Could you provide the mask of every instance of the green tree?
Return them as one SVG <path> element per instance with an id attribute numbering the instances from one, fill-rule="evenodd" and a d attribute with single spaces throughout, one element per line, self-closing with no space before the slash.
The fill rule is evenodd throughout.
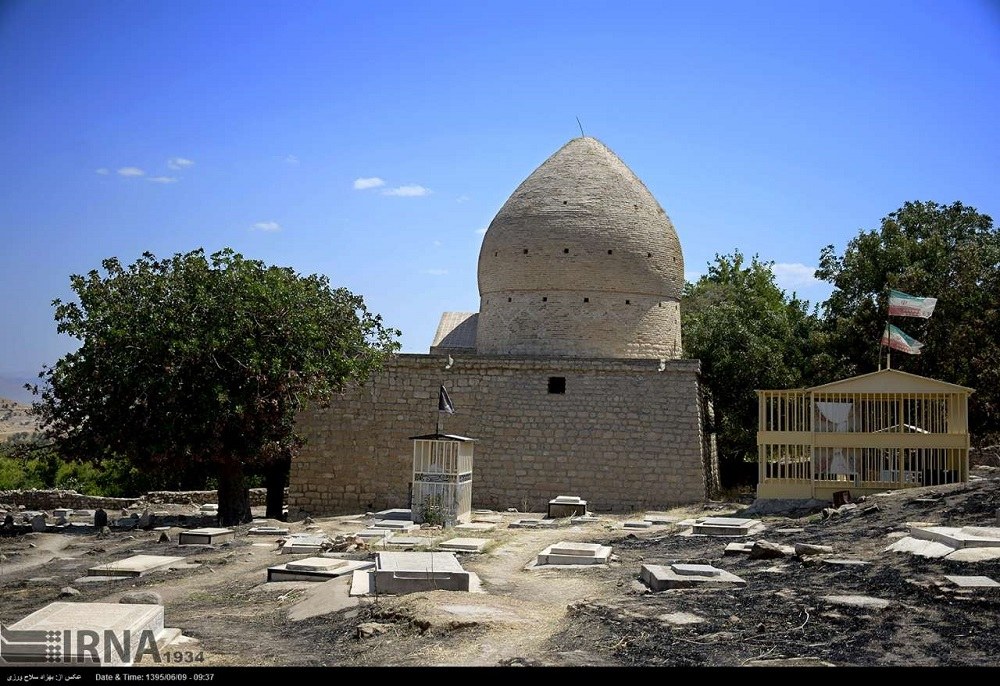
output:
<path id="1" fill-rule="evenodd" d="M 686 357 L 701 359 L 702 378 L 712 397 L 716 419 L 717 447 L 720 460 L 720 476 L 724 485 L 734 485 L 756 478 L 751 463 L 756 454 L 757 389 L 779 389 L 800 386 L 811 374 L 812 351 L 816 344 L 816 315 L 809 312 L 809 303 L 787 294 L 775 283 L 770 262 L 762 262 L 755 255 L 748 265 L 742 253 L 736 250 L 732 255 L 716 255 L 715 262 L 708 265 L 708 272 L 696 282 L 686 284 L 682 304 L 682 335 Z"/>
<path id="2" fill-rule="evenodd" d="M 332 289 L 326 276 L 301 276 L 289 268 L 269 266 L 226 249 L 207 257 L 202 249 L 160 260 L 148 252 L 127 268 L 115 258 L 104 260 L 100 270 L 70 277 L 78 302 L 54 301 L 57 330 L 81 341 L 80 347 L 43 370 L 33 410 L 63 456 L 70 459 L 125 458 L 142 470 L 206 470 L 218 479 L 220 522 L 226 526 L 251 520 L 246 476 L 277 466 L 284 474 L 301 441 L 294 431 L 294 416 L 309 400 L 326 396 L 351 381 L 363 381 L 399 348 L 397 330 L 384 327 L 380 316 L 368 312 L 361 297 L 343 288 Z M 274 516 L 273 498 L 269 498 L 269 516 Z"/>
<path id="3" fill-rule="evenodd" d="M 835 286 L 824 306 L 824 326 L 830 355 L 845 376 L 877 370 L 882 350 L 879 343 L 887 321 L 888 291 L 892 289 L 923 297 L 938 298 L 934 314 L 927 320 L 916 318 L 895 319 L 893 323 L 924 344 L 920 355 L 892 354 L 892 367 L 974 388 L 970 401 L 970 429 L 977 441 L 990 440 L 1000 432 L 1000 234 L 990 217 L 958 202 L 945 206 L 934 202 L 908 202 L 882 219 L 879 229 L 863 230 L 849 242 L 842 257 L 829 245 L 822 250 L 817 276 Z"/>

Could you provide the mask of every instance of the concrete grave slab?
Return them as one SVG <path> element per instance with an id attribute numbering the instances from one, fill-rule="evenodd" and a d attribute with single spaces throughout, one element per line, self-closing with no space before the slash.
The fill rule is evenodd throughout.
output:
<path id="1" fill-rule="evenodd" d="M 992 589 L 1000 588 L 1000 584 L 989 577 L 983 576 L 959 576 L 945 575 L 945 579 L 960 587 L 965 588 Z"/>
<path id="2" fill-rule="evenodd" d="M 682 517 L 665 513 L 651 512 L 645 515 L 643 519 L 655 525 L 673 524 L 682 520 Z"/>
<path id="3" fill-rule="evenodd" d="M 215 545 L 235 540 L 235 531 L 231 529 L 221 528 L 198 528 L 179 532 L 178 541 L 179 545 L 201 544 L 206 545 Z"/>
<path id="4" fill-rule="evenodd" d="M 537 556 L 535 564 L 539 566 L 546 565 L 584 565 L 607 564 L 610 559 L 612 548 L 598 544 L 579 543 L 562 541 L 546 548 Z"/>
<path id="5" fill-rule="evenodd" d="M 53 516 L 57 518 L 62 517 L 67 518 L 71 517 L 74 513 L 74 509 L 64 508 L 57 508 L 53 510 Z"/>
<path id="6" fill-rule="evenodd" d="M 710 517 L 697 520 L 691 527 L 691 535 L 730 536 L 744 536 L 763 530 L 763 523 L 759 520 L 740 518 Z"/>
<path id="7" fill-rule="evenodd" d="M 60 658 L 56 665 L 75 664 L 132 665 L 143 647 L 142 632 L 151 631 L 153 641 L 160 642 L 168 630 L 164 627 L 163 605 L 126 604 L 116 603 L 54 602 L 4 629 L 8 632 L 16 631 L 50 632 L 57 637 L 54 641 L 46 641 L 45 651 L 59 650 Z M 25 664 L 30 661 L 37 665 L 38 654 L 30 649 L 36 647 L 29 643 L 22 644 L 24 648 L 14 647 L 18 644 L 6 643 L 3 657 L 8 662 Z M 96 655 L 80 647 L 81 641 L 73 640 L 75 632 L 92 631 L 97 635 Z M 105 631 L 114 634 L 114 641 L 122 646 L 121 652 L 112 644 L 105 647 Z M 64 643 L 66 630 L 71 632 L 69 644 Z M 143 661 L 152 661 L 150 654 L 143 654 Z"/>
<path id="8" fill-rule="evenodd" d="M 980 547 L 1000 547 L 1000 528 L 994 527 L 945 527 L 935 526 L 929 527 L 911 526 L 909 535 L 914 538 L 939 542 L 949 546 L 954 549 Z"/>
<path id="9" fill-rule="evenodd" d="M 482 552 L 486 546 L 490 543 L 490 539 L 474 538 L 455 538 L 439 543 L 438 546 L 441 550 L 453 552 L 473 552 L 475 553 Z"/>
<path id="10" fill-rule="evenodd" d="M 370 528 L 373 529 L 384 529 L 388 530 L 408 532 L 419 529 L 420 525 L 408 520 L 395 520 L 387 519 L 385 520 L 376 520 Z"/>
<path id="11" fill-rule="evenodd" d="M 487 510 L 477 510 L 479 511 L 474 511 L 471 517 L 471 523 L 487 523 L 498 524 L 503 521 L 503 516 L 499 513 Z"/>
<path id="12" fill-rule="evenodd" d="M 950 562 L 980 562 L 1000 559 L 1000 548 L 992 547 L 975 547 L 973 548 L 964 548 L 956 550 L 949 554 L 945 555 L 944 559 Z"/>
<path id="13" fill-rule="evenodd" d="M 830 595 L 828 596 L 821 596 L 823 600 L 831 604 L 879 610 L 885 609 L 892 603 L 888 600 L 860 595 Z"/>
<path id="14" fill-rule="evenodd" d="M 675 563 L 671 565 L 673 570 L 679 574 L 688 575 L 714 577 L 718 577 L 723 570 L 717 568 L 711 565 L 701 564 L 695 564 Z"/>
<path id="15" fill-rule="evenodd" d="M 550 518 L 561 518 L 573 516 L 580 516 L 586 514 L 587 510 L 587 502 L 577 496 L 558 496 L 548 502 L 547 516 Z"/>
<path id="16" fill-rule="evenodd" d="M 153 555 L 136 555 L 118 561 L 89 568 L 87 572 L 87 576 L 128 577 L 137 577 L 147 573 L 183 563 L 184 557 L 157 556 Z"/>
<path id="17" fill-rule="evenodd" d="M 289 534 L 289 529 L 285 528 L 269 526 L 258 526 L 252 527 L 248 530 L 248 535 L 273 536 L 285 536 Z"/>
<path id="18" fill-rule="evenodd" d="M 554 526 L 556 520 L 530 519 L 519 519 L 508 524 L 509 528 L 537 528 L 550 526 Z"/>
<path id="19" fill-rule="evenodd" d="M 587 515 L 577 516 L 571 518 L 571 523 L 576 524 L 585 524 L 601 522 L 602 520 L 601 518 L 593 515 Z"/>
<path id="20" fill-rule="evenodd" d="M 319 557 L 312 557 L 267 568 L 267 582 L 292 581 L 309 581 L 322 582 L 335 578 L 352 574 L 356 571 L 374 568 L 374 563 L 370 561 L 365 561 Z"/>
<path id="21" fill-rule="evenodd" d="M 376 512 L 374 516 L 376 520 L 383 520 L 406 521 L 412 523 L 413 518 L 411 509 L 395 508 Z"/>
<path id="22" fill-rule="evenodd" d="M 325 536 L 294 536 L 288 538 L 282 546 L 281 550 L 281 554 L 318 553 L 323 545 L 330 542 L 329 538 Z"/>
<path id="23" fill-rule="evenodd" d="M 484 532 L 494 530 L 497 524 L 489 522 L 473 521 L 474 522 L 458 524 L 453 527 L 456 531 L 467 531 Z"/>
<path id="24" fill-rule="evenodd" d="M 367 528 L 357 532 L 355 536 L 367 542 L 374 541 L 380 539 L 391 539 L 394 535 L 395 531 L 388 529 Z"/>
<path id="25" fill-rule="evenodd" d="M 954 548 L 938 541 L 922 539 L 907 536 L 896 541 L 892 544 L 884 549 L 884 552 L 900 552 L 909 553 L 924 557 L 933 558 L 942 558 L 954 552 Z"/>
<path id="26" fill-rule="evenodd" d="M 751 541 L 745 542 L 732 542 L 727 544 L 724 550 L 724 555 L 749 554 L 753 548 L 755 542 Z"/>
<path id="27" fill-rule="evenodd" d="M 653 592 L 679 588 L 726 588 L 741 587 L 747 585 L 745 580 L 725 570 L 718 569 L 718 574 L 708 575 L 701 573 L 684 573 L 685 568 L 691 565 L 680 565 L 681 571 L 677 570 L 678 565 L 659 565 L 643 564 L 641 568 L 640 577 Z M 703 565 L 693 565 L 697 567 L 703 567 Z"/>
<path id="28" fill-rule="evenodd" d="M 421 537 L 394 536 L 383 541 L 387 546 L 396 547 L 426 547 L 432 543 L 432 539 Z"/>
<path id="29" fill-rule="evenodd" d="M 653 526 L 652 522 L 646 521 L 637 521 L 627 521 L 622 524 L 623 528 L 628 529 L 645 529 L 649 528 Z"/>
<path id="30" fill-rule="evenodd" d="M 402 594 L 414 592 L 437 590 L 466 591 L 479 590 L 480 584 L 478 576 L 463 569 L 454 554 L 449 552 L 380 552 L 376 554 L 375 569 L 371 571 L 356 571 L 353 577 L 351 595 L 365 595 L 373 593 Z"/>

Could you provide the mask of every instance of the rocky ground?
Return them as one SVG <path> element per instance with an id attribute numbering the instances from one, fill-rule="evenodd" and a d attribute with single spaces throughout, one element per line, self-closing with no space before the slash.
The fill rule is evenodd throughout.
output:
<path id="1" fill-rule="evenodd" d="M 0 539 L 0 623 L 9 624 L 55 600 L 116 602 L 129 591 L 154 591 L 162 600 L 167 624 L 198 640 L 203 666 L 245 665 L 374 667 L 379 666 L 713 667 L 810 665 L 995 667 L 1000 661 L 1000 632 L 996 632 L 1000 593 L 963 590 L 946 581 L 945 575 L 984 575 L 1000 581 L 1000 561 L 958 562 L 884 551 L 907 531 L 907 521 L 933 522 L 946 526 L 995 526 L 1000 499 L 1000 470 L 981 466 L 968 484 L 923 488 L 873 496 L 833 516 L 762 517 L 767 530 L 750 538 L 788 546 L 805 543 L 833 547 L 833 557 L 865 561 L 866 565 L 832 565 L 815 556 L 756 559 L 747 554 L 723 555 L 727 539 L 681 535 L 686 529 L 674 523 L 633 531 L 621 527 L 626 517 L 602 516 L 599 523 L 572 525 L 565 519 L 554 529 L 511 529 L 506 524 L 524 514 L 504 513 L 485 553 L 458 555 L 462 565 L 482 578 L 481 593 L 439 591 L 361 599 L 348 597 L 348 581 L 266 583 L 266 567 L 289 560 L 272 539 L 249 536 L 241 526 L 235 542 L 217 547 L 177 546 L 175 528 L 170 542 L 158 542 L 160 532 L 133 530 L 98 540 L 91 529 L 72 533 L 38 533 Z M 641 565 L 677 562 L 711 563 L 747 580 L 743 588 L 713 590 L 677 589 L 651 593 L 639 580 Z M 112 582 L 80 582 L 88 567 L 138 553 L 181 556 L 199 566 Z M 614 557 L 608 566 L 569 568 L 525 568 L 545 546 L 563 539 L 612 545 Z M 309 525 L 332 535 L 357 531 L 356 517 L 334 517 L 310 524 L 267 522 L 301 532 Z M 676 518 L 739 513 L 747 504 L 722 502 L 671 511 Z M 838 604 L 835 596 L 864 596 L 885 601 L 876 605 Z M 419 534 L 440 540 L 455 534 L 426 529 Z M 356 550 L 351 557 L 371 558 L 373 550 Z"/>

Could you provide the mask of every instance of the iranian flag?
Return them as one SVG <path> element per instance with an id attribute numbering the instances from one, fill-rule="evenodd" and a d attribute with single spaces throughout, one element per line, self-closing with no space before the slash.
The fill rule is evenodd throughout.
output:
<path id="1" fill-rule="evenodd" d="M 937 300 L 936 298 L 918 297 L 890 289 L 888 312 L 889 316 L 903 316 L 929 318 L 933 313 Z"/>
<path id="2" fill-rule="evenodd" d="M 897 350 L 911 354 L 920 354 L 923 343 L 915 340 L 893 325 L 889 324 L 886 329 L 881 340 L 881 344 Z"/>

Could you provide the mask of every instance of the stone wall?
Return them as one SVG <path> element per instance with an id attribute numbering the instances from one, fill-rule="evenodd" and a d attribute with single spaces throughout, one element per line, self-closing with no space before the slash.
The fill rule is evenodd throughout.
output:
<path id="1" fill-rule="evenodd" d="M 445 384 L 457 413 L 442 416 L 442 431 L 476 438 L 473 478 L 473 508 L 545 511 L 548 500 L 559 495 L 576 495 L 588 500 L 591 511 L 628 512 L 703 501 L 712 485 L 703 453 L 703 405 L 698 382 L 699 362 L 674 359 L 660 373 L 658 360 L 458 357 L 447 371 L 445 357 L 429 355 L 399 355 L 372 382 L 334 397 L 327 407 L 314 407 L 300 414 L 297 425 L 307 444 L 293 461 L 288 499 L 290 517 L 299 510 L 316 515 L 342 514 L 408 506 L 412 468 L 412 436 L 435 432 L 439 386 Z M 565 378 L 565 393 L 549 393 L 550 378 Z"/>
<path id="2" fill-rule="evenodd" d="M 72 490 L 0 490 L 0 503 L 11 505 L 20 505 L 33 510 L 49 510 L 57 508 L 84 509 L 119 509 L 132 507 L 136 503 L 153 505 L 158 503 L 183 504 L 217 503 L 217 490 L 176 492 L 160 491 L 150 492 L 142 496 L 123 498 L 105 497 L 85 495 Z M 262 506 L 266 504 L 266 489 L 262 488 L 249 489 L 251 506 Z"/>

